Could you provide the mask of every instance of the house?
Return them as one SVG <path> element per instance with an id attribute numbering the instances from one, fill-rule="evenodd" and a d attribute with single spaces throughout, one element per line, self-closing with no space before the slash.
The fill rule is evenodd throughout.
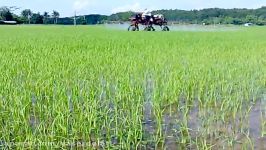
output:
<path id="1" fill-rule="evenodd" d="M 6 21 L 0 20 L 0 24 L 14 25 L 18 24 L 17 23 L 16 21 Z"/>
<path id="2" fill-rule="evenodd" d="M 17 24 L 17 22 L 15 21 L 4 21 L 5 24 Z"/>
<path id="3" fill-rule="evenodd" d="M 254 25 L 251 23 L 245 23 L 244 26 L 248 27 Z"/>

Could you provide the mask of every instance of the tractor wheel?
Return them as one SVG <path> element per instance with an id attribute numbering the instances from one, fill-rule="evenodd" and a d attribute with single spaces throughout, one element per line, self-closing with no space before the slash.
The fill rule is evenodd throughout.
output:
<path id="1" fill-rule="evenodd" d="M 145 31 L 149 31 L 149 27 L 145 27 L 144 30 Z"/>
<path id="2" fill-rule="evenodd" d="M 136 26 L 132 25 L 128 27 L 128 31 L 139 31 L 139 28 Z"/>
<path id="3" fill-rule="evenodd" d="M 170 31 L 169 27 L 168 26 L 164 26 L 162 30 L 163 31 Z"/>
<path id="4" fill-rule="evenodd" d="M 150 26 L 148 26 L 144 28 L 144 31 L 155 31 L 154 27 Z"/>

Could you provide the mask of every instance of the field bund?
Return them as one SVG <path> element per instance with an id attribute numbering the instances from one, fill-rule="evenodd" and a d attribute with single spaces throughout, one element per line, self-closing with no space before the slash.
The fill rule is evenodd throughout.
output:
<path id="1" fill-rule="evenodd" d="M 219 149 L 266 149 L 266 27 L 241 28 L 237 30 L 228 31 L 188 32 L 184 31 L 166 32 L 130 32 L 110 29 L 100 26 L 0 26 L 0 149 L 47 149 L 51 148 L 78 149 Z"/>

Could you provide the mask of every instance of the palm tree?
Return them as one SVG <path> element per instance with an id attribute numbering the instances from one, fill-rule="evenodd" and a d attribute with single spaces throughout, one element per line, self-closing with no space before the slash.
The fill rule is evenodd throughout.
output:
<path id="1" fill-rule="evenodd" d="M 54 19 L 54 23 L 57 24 L 57 19 L 58 19 L 60 15 L 59 12 L 58 12 L 54 10 L 53 11 L 52 16 Z"/>
<path id="2" fill-rule="evenodd" d="M 43 20 L 44 18 L 43 22 L 46 24 L 47 24 L 47 20 L 49 17 L 49 12 L 44 12 L 43 15 Z"/>
<path id="3" fill-rule="evenodd" d="M 0 10 L 0 21 L 2 19 L 8 21 L 12 21 L 13 19 L 13 14 L 11 8 L 13 7 L 9 7 L 3 6 L 5 7 L 1 7 Z"/>
<path id="4" fill-rule="evenodd" d="M 23 16 L 23 17 L 28 19 L 30 25 L 31 22 L 31 18 L 33 14 L 31 10 L 30 9 L 26 9 L 21 12 L 21 16 Z"/>

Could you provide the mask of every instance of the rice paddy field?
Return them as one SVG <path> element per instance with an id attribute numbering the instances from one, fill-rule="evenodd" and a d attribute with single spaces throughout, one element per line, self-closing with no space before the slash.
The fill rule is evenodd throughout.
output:
<path id="1" fill-rule="evenodd" d="M 226 31 L 213 30 L 209 32 L 200 31 L 150 32 L 129 32 L 122 30 L 110 29 L 100 26 L 0 26 L 0 149 L 124 149 L 147 150 L 156 149 L 161 150 L 190 149 L 194 150 L 225 149 L 266 149 L 266 27 L 240 28 L 236 30 Z"/>

